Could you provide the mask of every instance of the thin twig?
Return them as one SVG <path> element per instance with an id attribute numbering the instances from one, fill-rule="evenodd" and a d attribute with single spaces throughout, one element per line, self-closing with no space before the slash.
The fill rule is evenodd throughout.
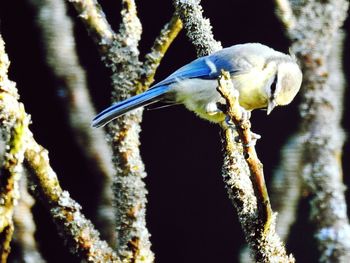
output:
<path id="1" fill-rule="evenodd" d="M 141 92 L 148 88 L 153 82 L 156 71 L 167 50 L 182 28 L 182 23 L 180 19 L 179 19 L 177 15 L 173 15 L 170 21 L 164 27 L 161 31 L 159 35 L 155 40 L 150 52 L 146 54 L 143 69 L 143 75 L 140 81 L 140 87 L 138 92 Z"/>
<path id="2" fill-rule="evenodd" d="M 226 100 L 227 110 L 227 114 L 234 123 L 243 145 L 241 147 L 235 139 L 235 132 L 232 132 L 232 128 L 223 124 L 224 159 L 223 172 L 224 181 L 230 197 L 237 210 L 238 215 L 244 231 L 247 242 L 257 262 L 295 262 L 292 255 L 287 255 L 283 244 L 275 231 L 275 224 L 276 216 L 272 214 L 271 208 L 269 204 L 266 188 L 263 181 L 259 181 L 256 186 L 257 177 L 262 176 L 262 166 L 256 155 L 251 136 L 250 125 L 249 120 L 242 119 L 243 113 L 238 101 L 238 94 L 233 94 L 234 89 L 229 72 L 223 72 L 219 79 L 219 85 L 218 90 Z M 252 175 L 252 180 L 247 176 L 247 172 L 241 172 L 248 169 Z"/>
<path id="3" fill-rule="evenodd" d="M 107 49 L 111 46 L 114 39 L 115 34 L 111 27 L 107 21 L 101 7 L 96 0 L 68 0 L 68 2 L 71 2 L 74 6 L 79 15 L 80 19 L 84 22 L 91 36 L 95 42 L 99 47 L 100 51 L 107 47 Z"/>
<path id="4" fill-rule="evenodd" d="M 20 180 L 25 147 L 25 131 L 29 124 L 29 118 L 25 112 L 23 104 L 17 102 L 18 98 L 17 90 L 14 83 L 8 79 L 8 68 L 10 63 L 7 55 L 5 51 L 5 43 L 0 35 L 0 124 L 1 139 L 5 144 L 5 148 L 3 160 L 0 171 L 0 258 L 0 262 L 6 262 L 10 249 L 10 244 L 14 229 L 13 220 L 14 206 L 19 197 L 18 182 Z"/>
<path id="5" fill-rule="evenodd" d="M 100 185 L 96 192 L 96 197 L 98 201 L 96 216 L 97 226 L 100 230 L 102 238 L 108 241 L 110 245 L 115 246 L 116 241 L 114 215 L 112 203 L 112 176 L 114 172 L 111 155 L 112 155 L 111 147 L 107 143 L 105 139 L 105 134 L 103 129 L 91 129 L 91 119 L 96 115 L 87 86 L 86 72 L 81 66 L 76 51 L 76 46 L 74 38 L 73 25 L 70 17 L 68 16 L 64 0 L 50 1 L 52 0 L 31 0 L 32 5 L 36 10 L 36 21 L 42 37 L 46 61 L 54 75 L 58 83 L 57 87 L 59 96 L 66 112 L 69 125 L 85 159 L 90 169 L 98 178 Z"/>
<path id="6" fill-rule="evenodd" d="M 276 14 L 279 18 L 283 24 L 286 29 L 286 30 L 290 30 L 294 28 L 295 27 L 296 19 L 292 10 L 289 0 L 275 0 L 275 8 Z"/>

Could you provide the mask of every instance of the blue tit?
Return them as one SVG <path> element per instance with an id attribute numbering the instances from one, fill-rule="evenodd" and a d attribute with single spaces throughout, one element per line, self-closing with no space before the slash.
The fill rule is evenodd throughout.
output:
<path id="1" fill-rule="evenodd" d="M 215 123 L 222 122 L 225 118 L 225 100 L 217 90 L 218 84 L 217 80 L 222 70 L 229 71 L 233 86 L 239 93 L 239 103 L 245 110 L 250 111 L 257 109 L 266 108 L 268 115 L 277 105 L 287 105 L 293 100 L 300 88 L 302 80 L 302 73 L 294 57 L 277 51 L 260 43 L 248 43 L 235 45 L 197 59 L 182 67 L 144 92 L 120 102 L 114 104 L 97 115 L 92 122 L 92 127 L 100 127 L 131 110 L 160 101 L 182 104 L 189 110 L 195 113 L 200 117 Z"/>

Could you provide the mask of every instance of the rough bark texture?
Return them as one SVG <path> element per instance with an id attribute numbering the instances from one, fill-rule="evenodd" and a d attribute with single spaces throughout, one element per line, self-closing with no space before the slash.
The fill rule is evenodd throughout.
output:
<path id="1" fill-rule="evenodd" d="M 176 16 L 161 33 L 150 53 L 146 57 L 144 66 L 139 59 L 138 44 L 141 36 L 142 28 L 137 15 L 136 6 L 134 0 L 123 0 L 121 13 L 122 19 L 118 34 L 112 32 L 102 12 L 96 2 L 92 0 L 88 1 L 71 0 L 99 48 L 103 60 L 106 66 L 111 69 L 111 76 L 113 88 L 112 95 L 112 101 L 119 101 L 146 89 L 152 82 L 155 71 L 168 47 L 181 29 L 181 25 Z M 139 150 L 140 140 L 139 142 L 140 124 L 142 117 L 142 108 L 120 117 L 108 126 L 109 141 L 112 146 L 116 175 L 113 180 L 114 201 L 116 208 L 117 246 L 117 253 L 122 259 L 132 262 L 153 262 L 154 256 L 150 248 L 149 233 L 146 227 L 145 217 L 146 197 L 147 191 L 143 180 L 146 174 Z"/>
<path id="2" fill-rule="evenodd" d="M 14 208 L 19 197 L 18 182 L 20 179 L 22 171 L 22 162 L 24 157 L 25 143 L 25 131 L 29 124 L 29 118 L 25 112 L 23 104 L 17 102 L 19 97 L 14 83 L 8 79 L 8 70 L 10 62 L 5 51 L 5 45 L 0 35 L 0 125 L 0 130 L 1 140 L 4 146 L 0 174 L 0 262 L 6 262 L 10 249 L 10 244 L 14 229 L 13 218 Z"/>
<path id="3" fill-rule="evenodd" d="M 255 151 L 254 143 L 252 140 L 250 128 L 250 121 L 241 116 L 246 116 L 239 104 L 238 99 L 239 94 L 235 92 L 229 73 L 225 72 L 219 79 L 219 85 L 218 90 L 226 100 L 227 110 L 227 114 L 235 125 L 235 131 L 225 123 L 223 126 L 223 133 L 222 140 L 224 152 L 223 177 L 230 197 L 237 211 L 247 242 L 256 262 L 293 262 L 295 261 L 292 255 L 287 255 L 286 250 L 275 230 L 276 215 L 273 215 L 270 206 L 265 183 L 258 180 L 264 180 L 263 175 L 263 169 Z M 237 142 L 234 138 L 238 135 L 243 144 Z M 262 179 L 256 178 L 262 175 Z M 250 171 L 251 177 L 247 176 Z"/>
<path id="4" fill-rule="evenodd" d="M 278 14 L 286 28 L 286 33 L 292 41 L 291 49 L 299 58 L 303 68 L 304 76 L 300 112 L 302 119 L 297 141 L 304 142 L 301 148 L 302 158 L 302 172 L 306 186 L 311 196 L 311 206 L 310 219 L 316 228 L 315 237 L 319 248 L 320 262 L 350 262 L 350 230 L 344 193 L 345 187 L 342 181 L 341 154 L 344 141 L 344 133 L 340 125 L 343 108 L 344 78 L 341 64 L 343 39 L 339 29 L 345 20 L 349 4 L 348 1 L 343 0 L 315 1 L 276 1 Z"/>
<path id="5" fill-rule="evenodd" d="M 90 221 L 85 218 L 81 211 L 81 206 L 70 197 L 68 192 L 62 190 L 55 172 L 52 169 L 49 162 L 48 152 L 44 148 L 37 144 L 28 129 L 27 133 L 28 139 L 27 148 L 25 154 L 25 161 L 31 175 L 31 190 L 44 204 L 49 210 L 51 216 L 57 228 L 59 233 L 72 253 L 87 262 L 122 262 L 104 240 L 100 240 L 98 231 L 94 229 L 94 227 Z"/>

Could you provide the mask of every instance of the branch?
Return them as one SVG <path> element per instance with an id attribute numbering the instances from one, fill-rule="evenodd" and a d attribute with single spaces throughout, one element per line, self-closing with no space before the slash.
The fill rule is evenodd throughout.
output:
<path id="1" fill-rule="evenodd" d="M 146 174 L 139 150 L 140 141 L 139 140 L 140 124 L 142 116 L 142 110 L 138 110 L 123 116 L 108 126 L 108 131 L 113 152 L 113 163 L 115 167 L 116 173 L 113 184 L 114 202 L 116 209 L 117 242 L 118 244 L 117 253 L 124 261 L 131 262 L 137 261 L 148 262 L 152 262 L 154 257 L 150 248 L 149 233 L 146 227 L 146 223 L 145 216 L 147 199 L 146 198 L 147 191 L 143 179 Z M 121 13 L 122 20 L 118 34 L 113 34 L 113 41 L 104 49 L 100 49 L 102 59 L 106 66 L 111 69 L 112 73 L 111 77 L 113 86 L 112 101 L 119 101 L 135 94 L 137 90 L 137 84 L 140 79 L 142 71 L 139 56 L 138 43 L 141 36 L 142 27 L 137 15 L 136 6 L 134 0 L 123 0 Z M 80 3 L 77 10 L 79 13 L 86 13 Z M 84 18 L 87 29 L 96 25 L 93 23 L 89 24 Z M 76 3 L 83 1 L 75 0 L 72 2 L 77 9 Z M 96 4 L 94 8 L 99 8 Z"/>
<path id="2" fill-rule="evenodd" d="M 35 239 L 35 234 L 36 228 L 32 212 L 31 210 L 35 202 L 32 196 L 28 192 L 28 188 L 27 175 L 28 174 L 24 173 L 19 183 L 19 189 L 21 196 L 17 205 L 15 208 L 14 217 L 14 221 L 15 229 L 13 241 L 14 244 L 12 253 L 14 254 L 13 259 L 14 262 L 21 262 L 25 261 L 27 263 L 42 263 L 46 262 L 41 255 L 38 250 L 38 246 Z"/>
<path id="3" fill-rule="evenodd" d="M 252 138 L 252 133 L 250 130 L 251 124 L 249 120 L 243 116 L 248 114 L 239 106 L 238 95 L 232 84 L 230 74 L 226 72 L 223 72 L 219 79 L 219 85 L 218 90 L 221 95 L 225 98 L 227 107 L 227 114 L 234 123 L 243 146 L 243 155 L 247 163 L 251 176 L 255 195 L 257 199 L 258 209 L 259 214 L 258 216 L 263 226 L 264 232 L 268 230 L 272 214 L 271 206 L 270 203 L 264 178 L 262 163 L 260 161 L 257 156 L 254 145 L 256 139 Z"/>
<path id="4" fill-rule="evenodd" d="M 175 7 L 177 13 L 184 24 L 184 26 L 186 29 L 187 36 L 192 44 L 194 45 L 198 56 L 204 56 L 212 53 L 218 50 L 222 49 L 221 43 L 215 40 L 213 36 L 212 29 L 209 19 L 205 19 L 203 16 L 203 12 L 202 8 L 200 4 L 200 0 L 174 0 L 173 3 Z"/>
<path id="5" fill-rule="evenodd" d="M 316 231 L 315 235 L 320 255 L 320 262 L 348 262 L 350 258 L 350 229 L 344 193 L 345 187 L 342 181 L 342 168 L 339 160 L 344 142 L 344 132 L 340 125 L 343 107 L 344 89 L 344 75 L 341 66 L 343 47 L 343 40 L 339 29 L 343 24 L 347 14 L 349 2 L 345 0 L 321 1 L 312 0 L 310 1 L 290 1 L 290 5 L 296 18 L 296 22 L 294 28 L 287 28 L 287 34 L 292 41 L 292 51 L 298 56 L 303 67 L 304 74 L 302 100 L 300 107 L 300 112 L 302 119 L 297 136 L 304 142 L 301 149 L 302 159 L 302 172 L 306 186 L 312 198 L 310 204 L 311 208 L 310 219 L 315 226 Z"/>
<path id="6" fill-rule="evenodd" d="M 284 26 L 286 30 L 290 30 L 294 28 L 296 23 L 296 19 L 293 13 L 291 5 L 289 1 L 290 0 L 275 0 L 275 11 L 277 16 L 280 20 Z"/>
<path id="7" fill-rule="evenodd" d="M 26 164 L 30 172 L 32 184 L 31 189 L 34 193 L 44 204 L 48 208 L 60 234 L 69 248 L 71 252 L 88 262 L 122 262 L 120 260 L 106 242 L 99 239 L 99 234 L 94 228 L 90 221 L 82 214 L 80 205 L 70 198 L 68 192 L 61 189 L 59 182 L 55 173 L 50 166 L 49 161 L 48 152 L 44 148 L 37 144 L 28 129 L 28 139 L 27 148 L 25 154 L 25 158 Z"/>
<path id="8" fill-rule="evenodd" d="M 223 126 L 224 161 L 223 170 L 224 181 L 230 197 L 238 213 L 239 219 L 241 223 L 249 246 L 252 251 L 257 262 L 295 262 L 292 255 L 288 256 L 283 245 L 275 231 L 275 222 L 276 218 L 272 213 L 263 176 L 262 165 L 257 157 L 252 141 L 249 120 L 243 119 L 243 110 L 239 104 L 237 91 L 234 89 L 229 72 L 223 72 L 219 79 L 219 85 L 218 90 L 226 101 L 228 117 L 234 122 L 236 129 L 243 146 L 241 146 L 236 142 L 234 134 L 231 127 Z M 252 179 L 249 179 L 247 168 L 249 169 Z"/>
<path id="9" fill-rule="evenodd" d="M 116 243 L 114 217 L 112 202 L 113 195 L 111 189 L 114 171 L 111 158 L 112 152 L 110 147 L 105 140 L 105 134 L 103 129 L 91 129 L 90 124 L 92 119 L 96 114 L 88 89 L 88 85 L 85 71 L 81 66 L 76 51 L 76 46 L 74 38 L 73 25 L 71 19 L 67 14 L 66 6 L 63 0 L 54 1 L 48 0 L 31 0 L 30 2 L 36 10 L 36 22 L 42 36 L 46 61 L 57 80 L 57 86 L 59 97 L 65 110 L 70 127 L 78 145 L 89 167 L 98 178 L 101 186 L 96 192 L 98 201 L 96 216 L 97 221 L 102 237 L 112 244 Z M 91 7 L 88 12 L 93 13 Z M 101 23 L 94 22 L 99 26 Z"/>
<path id="10" fill-rule="evenodd" d="M 243 149 L 238 147 L 233 137 L 232 133 L 228 130 L 224 130 L 223 144 L 225 145 L 225 157 L 223 171 L 223 176 L 231 199 L 238 210 L 240 221 L 245 231 L 247 241 L 255 254 L 255 258 L 267 262 L 272 259 L 277 262 L 294 262 L 293 256 L 288 257 L 283 246 L 275 232 L 275 217 L 273 217 L 270 205 L 262 171 L 262 166 L 256 155 L 255 149 L 251 145 L 251 134 L 249 131 L 249 126 L 246 122 L 244 127 L 242 127 L 240 137 L 244 145 L 244 150 L 246 154 L 246 162 L 243 158 Z M 202 11 L 199 1 L 193 0 L 174 0 L 175 7 L 184 25 L 187 35 L 196 48 L 198 55 L 207 55 L 221 48 L 221 45 L 214 39 L 209 21 L 203 18 Z M 248 177 L 251 171 L 253 178 L 253 187 Z M 239 110 L 239 107 L 231 107 L 234 111 Z M 249 168 L 246 166 L 248 162 Z"/>
<path id="11" fill-rule="evenodd" d="M 84 23 L 90 34 L 92 38 L 99 48 L 99 49 L 103 54 L 107 50 L 109 50 L 113 42 L 115 34 L 106 19 L 101 7 L 96 0 L 68 0 L 75 8 L 79 15 L 79 17 Z"/>
<path id="12" fill-rule="evenodd" d="M 269 193 L 270 193 L 272 206 L 278 214 L 276 222 L 276 232 L 283 242 L 287 242 L 292 227 L 298 216 L 298 206 L 299 202 L 302 197 L 303 186 L 302 181 L 302 171 L 301 162 L 302 154 L 301 150 L 304 140 L 301 141 L 299 137 L 293 136 L 288 141 L 281 151 L 281 161 L 275 172 L 274 172 Z M 240 253 L 240 262 L 245 263 L 254 262 L 250 255 L 248 247 L 244 247 Z"/>
<path id="13" fill-rule="evenodd" d="M 287 241 L 291 228 L 297 218 L 298 213 L 297 212 L 298 204 L 300 200 L 302 192 L 301 159 L 302 158 L 301 149 L 303 141 L 298 141 L 299 137 L 292 136 L 281 151 L 281 161 L 279 166 L 274 173 L 270 189 L 271 199 L 272 205 L 278 213 L 276 230 L 283 241 Z"/>
<path id="14" fill-rule="evenodd" d="M 13 202 L 16 201 L 18 195 L 17 188 L 17 182 L 23 157 L 23 154 L 33 176 L 33 181 L 37 182 L 30 188 L 40 195 L 41 199 L 47 206 L 50 210 L 52 216 L 60 232 L 67 242 L 72 252 L 78 255 L 88 262 L 121 262 L 105 242 L 100 240 L 97 232 L 89 221 L 81 214 L 79 205 L 69 198 L 69 194 L 61 189 L 56 175 L 50 166 L 47 151 L 35 142 L 31 133 L 28 128 L 29 119 L 24 110 L 23 104 L 18 102 L 18 95 L 13 82 L 9 81 L 7 77 L 7 70 L 9 63 L 7 55 L 4 50 L 4 44 L 0 37 L 0 83 L 1 87 L 0 100 L 0 114 L 2 123 L 1 130 L 10 138 L 8 150 L 3 167 L 2 168 L 1 175 L 6 177 L 1 178 L 1 194 L 7 193 L 2 198 L 6 201 L 3 205 L 8 205 L 6 211 L 7 215 L 1 215 L 3 229 L 2 233 L 7 233 L 13 229 L 12 224 Z M 9 235 L 5 235 L 2 245 L 3 251 L 1 262 L 5 262 L 9 251 L 7 245 Z"/>
<path id="15" fill-rule="evenodd" d="M 150 52 L 146 54 L 143 69 L 143 76 L 141 77 L 140 84 L 139 92 L 146 90 L 154 81 L 154 77 L 160 63 L 168 49 L 171 44 L 181 30 L 182 28 L 182 23 L 180 19 L 179 19 L 177 15 L 173 15 L 169 23 L 167 23 L 161 31 L 159 35 L 155 40 Z"/>
<path id="16" fill-rule="evenodd" d="M 17 90 L 14 83 L 8 79 L 8 68 L 10 63 L 7 55 L 5 51 L 5 45 L 0 35 L 0 124 L 0 128 L 1 140 L 5 143 L 4 156 L 0 171 L 0 258 L 0 262 L 6 262 L 10 249 L 10 244 L 14 230 L 13 221 L 14 206 L 19 197 L 18 185 L 21 175 L 21 166 L 24 157 L 25 143 L 26 138 L 25 131 L 29 124 L 29 118 L 25 112 L 23 104 L 17 102 L 18 97 Z"/>

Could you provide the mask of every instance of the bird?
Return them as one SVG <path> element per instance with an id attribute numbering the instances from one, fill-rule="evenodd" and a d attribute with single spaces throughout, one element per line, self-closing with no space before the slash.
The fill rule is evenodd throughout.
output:
<path id="1" fill-rule="evenodd" d="M 139 107 L 149 105 L 162 100 L 167 103 L 182 104 L 201 118 L 215 123 L 219 123 L 225 120 L 225 100 L 217 90 L 218 84 L 217 80 L 223 70 L 229 72 L 234 88 L 239 92 L 238 99 L 240 106 L 249 112 L 256 109 L 266 109 L 268 115 L 277 106 L 287 105 L 292 101 L 300 89 L 302 81 L 302 73 L 295 56 L 280 52 L 260 43 L 247 43 L 243 44 L 237 44 L 230 47 L 224 48 L 209 55 L 198 58 L 180 68 L 163 80 L 157 83 L 144 92 L 114 104 L 104 110 L 95 117 L 92 122 L 92 127 L 101 127 L 120 116 Z"/>

